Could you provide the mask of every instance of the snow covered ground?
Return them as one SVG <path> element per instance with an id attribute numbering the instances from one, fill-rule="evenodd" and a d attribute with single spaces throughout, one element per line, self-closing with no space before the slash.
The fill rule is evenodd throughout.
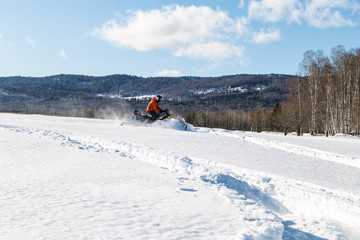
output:
<path id="1" fill-rule="evenodd" d="M 34 115 L 18 115 L 1 113 L 0 121 L 0 239 L 210 239 L 360 239 L 360 138 L 347 136 L 321 137 L 284 135 L 273 133 L 257 133 L 201 128 L 191 128 L 187 131 L 179 130 L 176 122 L 164 122 L 145 127 L 121 126 L 121 121 L 54 117 Z"/>

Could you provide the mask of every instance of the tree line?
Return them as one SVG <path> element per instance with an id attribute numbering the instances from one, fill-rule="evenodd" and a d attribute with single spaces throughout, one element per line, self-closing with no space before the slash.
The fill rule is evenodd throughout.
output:
<path id="1" fill-rule="evenodd" d="M 187 120 L 197 126 L 216 127 L 230 129 L 259 131 L 272 131 L 295 132 L 299 135 L 306 133 L 314 135 L 318 134 L 333 135 L 340 133 L 360 135 L 360 48 L 354 49 L 348 51 L 342 46 L 338 46 L 332 49 L 330 57 L 326 56 L 322 50 L 315 51 L 311 50 L 305 52 L 302 61 L 299 65 L 299 72 L 296 76 L 288 80 L 289 92 L 287 100 L 276 104 L 273 109 L 266 109 L 259 104 L 254 110 L 247 112 L 230 111 L 220 112 L 200 112 L 189 111 L 184 114 Z"/>
<path id="2" fill-rule="evenodd" d="M 299 134 L 303 132 L 308 132 L 314 135 L 320 133 L 326 134 L 326 136 L 340 133 L 360 135 L 360 49 L 353 49 L 347 52 L 343 46 L 339 46 L 332 49 L 330 58 L 324 55 L 322 50 L 305 52 L 304 56 L 299 68 L 300 75 L 293 80 L 290 90 L 290 95 L 285 107 L 289 107 L 289 115 L 296 127 Z"/>
<path id="3" fill-rule="evenodd" d="M 262 131 L 270 131 L 297 132 L 299 136 L 303 133 L 333 135 L 340 133 L 360 135 L 360 48 L 347 50 L 342 46 L 338 46 L 332 49 L 330 56 L 326 56 L 322 50 L 315 51 L 311 50 L 304 52 L 297 76 L 277 75 L 239 75 L 205 79 L 199 78 L 177 79 L 176 84 L 188 83 L 195 90 L 199 83 L 201 87 L 205 80 L 212 86 L 223 84 L 227 86 L 236 87 L 235 83 L 243 82 L 248 87 L 252 84 L 266 86 L 265 90 L 257 91 L 242 93 L 220 93 L 205 97 L 201 96 L 194 99 L 188 98 L 168 103 L 177 110 L 185 117 L 186 121 L 200 127 L 222 128 L 231 130 Z M 84 76 L 60 75 L 40 79 L 30 79 L 18 77 L 6 78 L 0 78 L 0 85 L 11 93 L 15 89 L 19 88 L 16 81 L 24 81 L 28 84 L 36 82 L 47 89 L 49 97 L 42 91 L 40 103 L 29 97 L 17 103 L 11 94 L 2 96 L 2 111 L 9 111 L 9 106 L 14 108 L 15 112 L 24 108 L 26 113 L 44 113 L 58 115 L 102 118 L 109 116 L 121 117 L 131 114 L 133 107 L 146 106 L 144 102 L 134 104 L 131 100 L 124 102 L 112 98 L 83 96 L 78 88 L 71 94 L 80 97 L 75 99 L 63 98 L 59 100 L 52 94 L 60 83 L 64 86 L 63 80 L 77 84 L 84 88 L 95 85 L 105 85 L 108 90 L 114 85 L 118 87 L 123 83 L 138 87 L 137 77 L 117 75 L 109 76 L 100 79 Z M 74 103 L 64 107 L 62 103 L 71 101 Z M 105 80 L 109 80 L 109 85 L 105 84 Z M 27 95 L 15 95 L 19 98 Z M 269 81 L 268 85 L 263 81 Z M 283 97 L 287 92 L 287 98 Z M 282 101 L 275 104 L 275 101 Z"/>

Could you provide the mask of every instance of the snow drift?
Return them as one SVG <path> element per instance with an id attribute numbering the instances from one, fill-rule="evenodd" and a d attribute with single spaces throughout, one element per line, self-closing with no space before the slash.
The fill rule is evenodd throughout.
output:
<path id="1" fill-rule="evenodd" d="M 1 203 L 0 234 L 5 239 L 36 239 L 40 238 L 57 239 L 81 238 L 102 239 L 190 239 L 356 239 L 360 237 L 359 229 L 360 215 L 360 197 L 359 138 L 294 137 L 268 133 L 261 134 L 217 129 L 193 128 L 189 131 L 178 131 L 176 124 L 164 123 L 150 127 L 137 127 L 121 126 L 118 121 L 5 114 L 0 114 L 1 167 L 2 171 L 0 194 Z"/>

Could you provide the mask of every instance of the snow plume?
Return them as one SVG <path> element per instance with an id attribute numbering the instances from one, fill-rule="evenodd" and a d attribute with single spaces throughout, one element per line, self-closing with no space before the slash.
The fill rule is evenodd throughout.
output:
<path id="1" fill-rule="evenodd" d="M 122 121 L 125 119 L 127 119 L 132 113 L 130 106 L 125 103 L 123 104 L 121 104 L 121 106 L 115 109 L 113 107 L 109 107 L 109 106 L 103 109 L 100 109 L 96 111 L 95 118 L 106 119 L 110 119 Z"/>
<path id="2" fill-rule="evenodd" d="M 42 109 L 48 114 L 52 115 L 72 117 L 91 118 L 117 120 L 121 120 L 125 119 L 131 115 L 133 111 L 132 107 L 124 100 L 113 101 L 108 104 L 103 104 L 96 106 L 92 101 L 86 102 L 76 99 L 68 99 L 58 102 L 53 105 L 49 106 L 47 110 Z M 38 112 L 30 103 L 27 107 L 30 111 Z M 107 96 L 102 96 L 105 98 Z"/>

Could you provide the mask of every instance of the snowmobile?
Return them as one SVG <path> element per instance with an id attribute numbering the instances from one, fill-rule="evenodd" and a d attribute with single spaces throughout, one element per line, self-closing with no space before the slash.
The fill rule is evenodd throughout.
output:
<path id="1" fill-rule="evenodd" d="M 155 119 L 150 115 L 146 113 L 142 112 L 138 110 L 134 110 L 133 114 L 129 119 L 122 123 L 122 125 L 144 125 L 151 124 L 158 121 L 171 120 L 173 119 L 178 121 L 182 126 L 184 130 L 186 130 L 188 126 L 184 118 L 178 114 L 173 110 L 165 110 L 159 114 L 159 117 Z"/>

